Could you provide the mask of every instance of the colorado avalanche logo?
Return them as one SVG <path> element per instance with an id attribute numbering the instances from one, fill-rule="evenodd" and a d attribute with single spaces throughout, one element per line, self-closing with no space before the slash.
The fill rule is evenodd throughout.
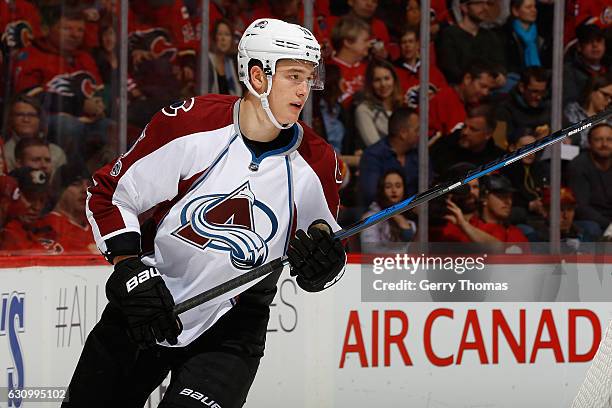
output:
<path id="1" fill-rule="evenodd" d="M 215 194 L 198 197 L 187 204 L 181 212 L 181 226 L 171 233 L 172 235 L 202 250 L 210 249 L 229 252 L 232 265 L 238 269 L 244 270 L 259 266 L 264 263 L 268 255 L 268 243 L 275 235 L 278 229 L 278 221 L 273 211 L 266 205 L 256 199 L 250 188 L 249 182 L 246 182 L 229 194 Z M 255 231 L 256 218 L 258 231 Z"/>
<path id="2" fill-rule="evenodd" d="M 195 103 L 195 99 L 192 97 L 191 99 L 183 101 L 177 102 L 169 106 L 162 109 L 162 113 L 168 116 L 173 117 L 177 116 L 179 110 L 184 110 L 182 111 L 187 112 L 192 109 Z"/>

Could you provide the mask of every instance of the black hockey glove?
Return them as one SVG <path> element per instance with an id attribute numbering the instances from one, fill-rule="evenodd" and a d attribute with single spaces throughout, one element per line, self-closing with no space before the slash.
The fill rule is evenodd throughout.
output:
<path id="1" fill-rule="evenodd" d="M 302 230 L 298 230 L 295 237 L 290 242 L 287 254 L 291 268 L 290 272 L 291 276 L 297 276 L 296 281 L 303 290 L 310 292 L 318 292 L 334 284 L 341 276 L 345 268 L 346 255 L 342 243 L 331 235 L 331 228 L 325 220 L 317 220 L 311 224 L 308 230 L 308 234 Z"/>
<path id="2" fill-rule="evenodd" d="M 148 347 L 165 340 L 172 345 L 176 345 L 178 336 L 182 330 L 182 324 L 177 315 L 173 312 L 174 302 L 173 298 L 156 268 L 145 265 L 139 258 L 133 257 L 121 261 L 116 264 L 113 271 L 106 284 L 106 295 L 110 303 L 122 311 L 127 321 L 128 333 L 134 342 L 143 347 Z"/>

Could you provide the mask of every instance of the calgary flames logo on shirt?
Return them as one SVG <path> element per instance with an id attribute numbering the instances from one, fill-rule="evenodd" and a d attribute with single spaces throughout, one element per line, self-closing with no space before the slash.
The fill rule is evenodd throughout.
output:
<path id="1" fill-rule="evenodd" d="M 275 235 L 278 229 L 278 222 L 274 213 L 267 205 L 256 199 L 250 187 L 249 182 L 246 182 L 229 194 L 213 194 L 198 197 L 187 204 L 181 212 L 181 226 L 171 233 L 172 235 L 191 245 L 203 250 L 213 250 L 229 252 L 231 262 L 234 267 L 242 270 L 256 267 L 264 263 L 268 255 L 268 243 Z M 259 233 L 255 231 L 256 223 Z"/>
<path id="2" fill-rule="evenodd" d="M 177 49 L 173 44 L 170 35 L 165 29 L 159 28 L 153 28 L 151 29 L 135 31 L 129 35 L 129 46 L 131 52 L 136 50 L 147 51 L 155 58 L 167 58 L 173 60 L 177 53 Z"/>
<path id="3" fill-rule="evenodd" d="M 56 93 L 68 97 L 74 97 L 89 98 L 93 96 L 97 90 L 101 89 L 103 85 L 97 85 L 93 76 L 90 72 L 81 70 L 76 72 L 56 75 L 47 84 L 47 92 Z"/>
<path id="4" fill-rule="evenodd" d="M 1 39 L 3 44 L 8 48 L 21 49 L 28 47 L 31 43 L 34 36 L 33 31 L 29 23 L 23 20 L 11 22 L 5 26 L 6 27 Z"/>

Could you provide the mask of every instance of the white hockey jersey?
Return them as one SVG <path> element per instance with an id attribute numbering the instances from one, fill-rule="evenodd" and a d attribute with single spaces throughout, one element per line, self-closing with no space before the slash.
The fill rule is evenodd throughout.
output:
<path id="1" fill-rule="evenodd" d="M 176 303 L 180 302 L 244 273 L 248 270 L 285 254 L 289 241 L 296 229 L 306 229 L 315 219 L 325 219 L 335 230 L 340 229 L 335 220 L 339 205 L 340 165 L 333 149 L 305 125 L 294 124 L 292 141 L 284 148 L 268 152 L 256 157 L 244 142 L 239 127 L 240 99 L 230 96 L 208 95 L 191 99 L 164 109 L 155 115 L 132 148 L 115 162 L 99 170 L 94 176 L 94 185 L 88 192 L 87 213 L 98 247 L 103 253 L 107 251 L 106 240 L 128 232 L 139 232 L 142 236 L 143 262 L 158 268 Z M 186 346 L 213 325 L 234 303 L 234 297 L 257 282 L 256 281 L 180 315 L 184 328 L 178 339 L 178 346 Z M 138 220 L 146 213 L 153 219 L 155 228 L 149 234 Z"/>

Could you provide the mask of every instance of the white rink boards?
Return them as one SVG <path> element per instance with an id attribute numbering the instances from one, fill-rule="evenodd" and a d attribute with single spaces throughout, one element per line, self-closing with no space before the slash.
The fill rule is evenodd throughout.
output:
<path id="1" fill-rule="evenodd" d="M 340 282 L 325 292 L 314 294 L 303 293 L 286 274 L 281 277 L 278 294 L 272 307 L 266 351 L 246 404 L 247 408 L 268 407 L 487 407 L 524 408 L 569 407 L 583 378 L 594 350 L 593 334 L 612 317 L 612 305 L 604 302 L 551 301 L 547 302 L 448 303 L 438 302 L 361 302 L 361 265 L 351 264 Z M 72 267 L 38 267 L 1 269 L 0 289 L 2 312 L 0 323 L 0 387 L 7 387 L 9 376 L 14 379 L 23 376 L 24 386 L 64 387 L 69 380 L 86 336 L 97 320 L 105 304 L 104 283 L 111 269 L 107 266 Z M 583 264 L 574 266 L 586 272 L 590 268 L 604 268 L 602 276 L 611 276 L 612 265 Z M 59 406 L 55 403 L 24 403 L 23 406 Z M 159 391 L 151 396 L 151 407 L 159 401 Z M 527 268 L 531 266 L 514 264 L 506 268 Z M 565 295 L 562 300 L 575 300 L 581 297 Z M 611 290 L 610 283 L 603 281 L 604 289 Z M 0 402 L 0 407 L 7 407 L 7 402 Z"/>

